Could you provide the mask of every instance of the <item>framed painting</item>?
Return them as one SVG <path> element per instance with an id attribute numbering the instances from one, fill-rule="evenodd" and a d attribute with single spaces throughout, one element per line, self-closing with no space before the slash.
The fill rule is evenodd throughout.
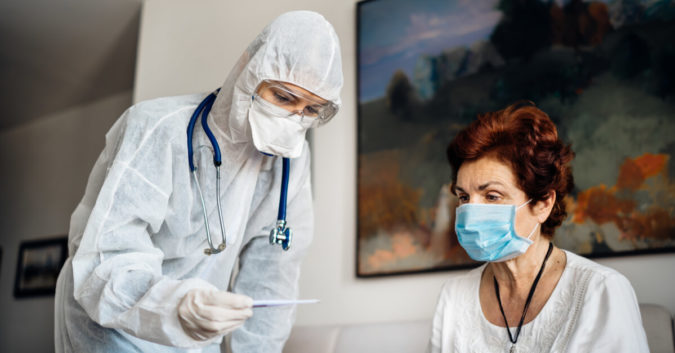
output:
<path id="1" fill-rule="evenodd" d="M 14 296 L 18 298 L 42 295 L 52 295 L 55 293 L 56 281 L 60 271 L 67 257 L 67 237 L 33 241 L 25 241 L 20 244 L 16 276 L 14 290 Z"/>
<path id="2" fill-rule="evenodd" d="M 365 277 L 455 269 L 477 266 L 457 243 L 453 221 L 457 201 L 449 190 L 451 172 L 444 153 L 451 139 L 480 113 L 499 110 L 519 100 L 530 100 L 552 117 L 563 140 L 577 153 L 572 165 L 576 188 L 566 200 L 568 217 L 553 237 L 557 246 L 588 257 L 611 256 L 675 251 L 675 117 L 675 1 L 573 0 L 371 0 L 357 3 L 358 142 L 357 277 Z"/>

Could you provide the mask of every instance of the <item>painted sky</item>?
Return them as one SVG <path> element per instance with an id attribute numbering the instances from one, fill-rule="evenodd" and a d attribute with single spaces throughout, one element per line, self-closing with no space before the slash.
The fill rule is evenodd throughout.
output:
<path id="1" fill-rule="evenodd" d="M 378 98 L 384 95 L 389 79 L 396 70 L 401 69 L 411 78 L 416 61 L 420 55 L 435 55 L 446 49 L 463 46 L 469 46 L 476 41 L 487 40 L 502 16 L 501 12 L 495 8 L 499 0 L 376 0 L 359 3 L 359 76 L 360 102 Z M 638 2 L 647 5 L 660 0 L 638 0 Z M 561 7 L 570 0 L 552 0 Z M 611 5 L 618 0 L 598 0 Z M 551 0 L 541 0 L 547 3 Z"/>
<path id="2" fill-rule="evenodd" d="M 359 7 L 360 101 L 378 98 L 384 95 L 389 79 L 396 70 L 402 69 L 411 77 L 418 56 L 428 54 L 435 55 L 446 49 L 461 46 L 468 46 L 479 40 L 486 40 L 501 17 L 501 13 L 494 8 L 498 0 L 382 0 L 361 3 Z"/>

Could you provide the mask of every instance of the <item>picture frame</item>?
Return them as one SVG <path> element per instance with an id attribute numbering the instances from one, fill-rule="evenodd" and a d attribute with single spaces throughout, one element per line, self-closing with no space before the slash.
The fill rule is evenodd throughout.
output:
<path id="1" fill-rule="evenodd" d="M 24 241 L 20 243 L 14 289 L 14 298 L 20 298 L 53 295 L 55 292 L 56 282 L 61 269 L 68 255 L 67 242 L 67 237 L 59 237 L 46 239 Z"/>
<path id="2" fill-rule="evenodd" d="M 483 113 L 496 111 L 518 101 L 529 100 L 551 117 L 563 142 L 571 145 L 577 157 L 571 162 L 576 186 L 565 200 L 568 216 L 553 236 L 555 246 L 591 258 L 675 252 L 675 118 L 675 71 L 670 63 L 675 62 L 675 11 L 663 2 L 636 2 L 624 7 L 621 2 L 578 0 L 516 0 L 446 1 L 367 0 L 357 3 L 357 217 L 355 275 L 362 278 L 463 269 L 478 266 L 459 245 L 453 228 L 457 200 L 450 190 L 452 172 L 446 158 L 446 147 L 456 134 Z"/>

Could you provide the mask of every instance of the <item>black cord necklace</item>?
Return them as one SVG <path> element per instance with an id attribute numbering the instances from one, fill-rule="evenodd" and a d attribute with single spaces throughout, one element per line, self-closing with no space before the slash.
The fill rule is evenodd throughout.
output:
<path id="1" fill-rule="evenodd" d="M 495 276 L 493 276 L 495 291 L 497 299 L 498 299 L 499 307 L 503 316 L 509 338 L 513 345 L 512 346 L 510 351 L 513 352 L 516 343 L 520 334 L 523 323 L 530 304 L 532 298 L 539 280 L 544 270 L 547 261 L 553 249 L 553 245 L 550 241 L 547 252 L 540 269 L 532 285 L 525 304 L 523 312 L 514 337 L 512 336 L 507 319 L 504 312 L 500 297 L 499 286 Z"/>

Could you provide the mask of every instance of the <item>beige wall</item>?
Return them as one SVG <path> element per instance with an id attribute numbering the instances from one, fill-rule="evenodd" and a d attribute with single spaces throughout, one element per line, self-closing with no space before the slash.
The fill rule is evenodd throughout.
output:
<path id="1" fill-rule="evenodd" d="M 0 243 L 3 252 L 0 267 L 0 353 L 54 352 L 54 300 L 52 296 L 14 298 L 13 293 L 19 247 L 22 241 L 66 236 L 69 228 L 70 215 L 83 195 L 89 172 L 104 144 L 104 134 L 120 114 L 131 104 L 141 0 L 124 0 L 101 2 L 82 0 L 55 1 L 47 0 L 2 0 L 0 4 L 0 101 L 2 105 L 0 124 Z"/>
<path id="2" fill-rule="evenodd" d="M 371 279 L 355 278 L 356 181 L 356 1 L 329 1 L 293 0 L 273 2 L 229 2 L 210 0 L 191 2 L 176 0 L 147 0 L 143 11 L 134 98 L 140 100 L 160 96 L 210 90 L 221 85 L 229 69 L 247 45 L 268 22 L 281 12 L 298 9 L 314 10 L 323 14 L 334 26 L 341 40 L 344 66 L 345 86 L 343 93 L 344 107 L 331 123 L 315 131 L 313 157 L 316 222 L 315 240 L 304 263 L 300 285 L 302 298 L 321 298 L 321 304 L 299 308 L 297 320 L 298 325 L 374 322 L 429 318 L 433 311 L 437 294 L 443 281 L 461 271 Z M 606 259 L 597 261 L 623 273 L 631 280 L 640 301 L 662 304 L 675 314 L 675 284 L 671 273 L 675 268 L 675 254 Z"/>
<path id="3" fill-rule="evenodd" d="M 3 250 L 0 272 L 0 351 L 4 353 L 35 352 L 50 352 L 54 351 L 53 334 L 54 298 L 49 296 L 14 299 L 13 292 L 19 245 L 21 241 L 67 235 L 69 227 L 70 215 L 83 195 L 90 170 L 104 145 L 104 135 L 115 120 L 131 103 L 131 90 L 83 105 L 74 107 L 65 111 L 36 119 L 29 123 L 0 132 L 0 163 L 3 167 L 0 176 L 0 194 L 2 198 L 0 205 L 0 245 Z"/>

